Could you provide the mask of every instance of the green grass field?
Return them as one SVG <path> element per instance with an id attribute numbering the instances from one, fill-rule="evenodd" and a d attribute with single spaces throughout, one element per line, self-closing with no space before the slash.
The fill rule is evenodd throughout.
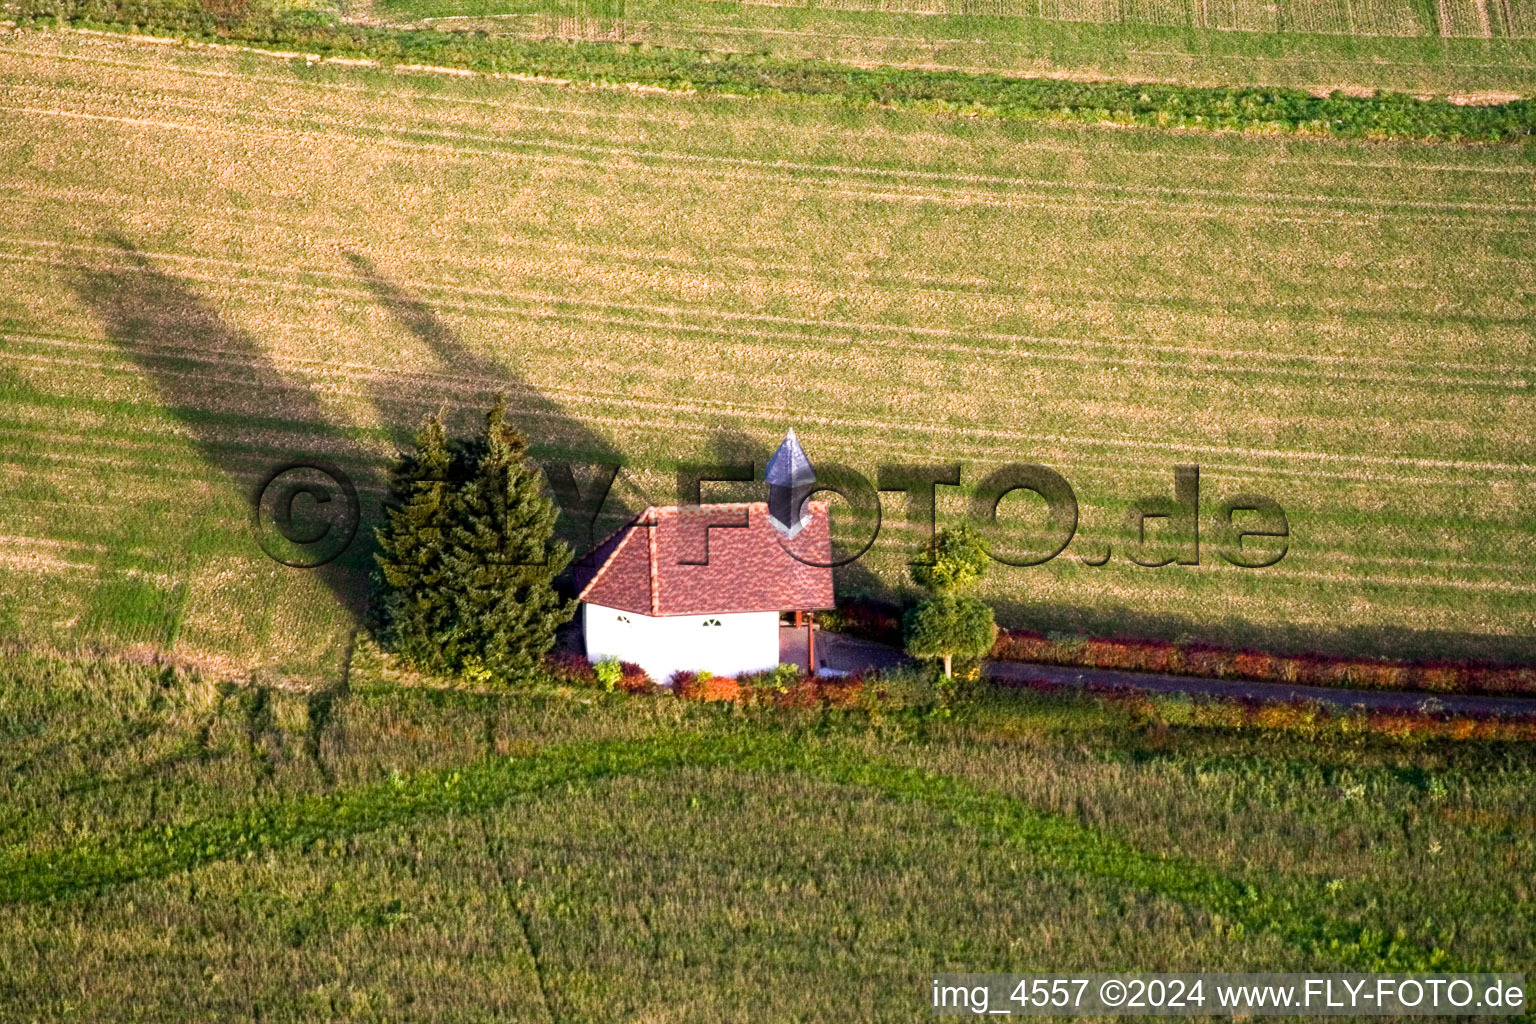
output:
<path id="1" fill-rule="evenodd" d="M 364 646 L 345 692 L 220 687 L 194 676 L 117 663 L 12 657 L 0 669 L 0 984 L 6 1020 L 668 1020 L 918 1020 L 932 970 L 1327 970 L 1442 967 L 1519 970 L 1536 950 L 1530 917 L 1510 911 L 1530 900 L 1536 787 L 1528 749 L 1470 744 L 1401 747 L 1383 740 L 1321 740 L 1299 746 L 1285 736 L 1179 729 L 1145 732 L 1114 708 L 1059 696 L 1000 695 L 948 718 L 743 710 L 554 689 L 499 697 L 399 687 Z"/>
<path id="2" fill-rule="evenodd" d="M 254 56 L 26 32 L 3 43 L 0 234 L 0 635 L 46 646 L 161 649 L 239 669 L 252 662 L 333 679 L 361 600 L 366 544 L 323 571 L 288 570 L 263 556 L 248 525 L 253 485 L 282 463 L 320 458 L 345 465 L 374 510 L 391 453 L 427 411 L 444 405 L 465 428 L 505 388 L 539 455 L 628 463 L 602 526 L 649 501 L 671 503 L 678 460 L 766 459 L 786 427 L 796 426 L 814 461 L 846 463 L 872 476 L 883 461 L 961 461 L 968 486 L 1006 461 L 1043 461 L 1071 479 L 1082 507 L 1078 540 L 1046 567 L 995 571 L 987 582 L 1004 624 L 1102 634 L 1198 638 L 1279 649 L 1415 656 L 1530 657 L 1536 570 L 1536 354 L 1533 350 L 1532 165 L 1528 148 L 1325 141 L 1030 124 L 789 102 L 677 96 L 300 65 Z M 1290 554 L 1269 570 L 1233 569 L 1206 549 L 1201 565 L 1145 569 L 1123 558 L 1122 510 L 1143 493 L 1170 493 L 1175 464 L 1199 463 L 1207 516 L 1223 496 L 1254 490 L 1278 499 L 1291 518 Z M 893 493 L 875 549 L 840 575 L 840 593 L 891 593 L 920 539 Z M 943 499 L 942 521 L 964 514 L 964 492 Z M 1030 523 L 1022 497 L 1003 510 Z M 1122 554 L 1091 567 L 1107 543 Z"/>

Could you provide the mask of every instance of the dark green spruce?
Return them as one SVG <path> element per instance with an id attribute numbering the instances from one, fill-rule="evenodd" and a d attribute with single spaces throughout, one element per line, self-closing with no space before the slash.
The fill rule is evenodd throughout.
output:
<path id="1" fill-rule="evenodd" d="M 391 499 L 385 510 L 386 523 L 376 531 L 380 549 L 375 580 L 374 610 L 382 643 L 406 661 L 429 670 L 445 669 L 437 655 L 437 638 L 450 627 L 451 608 L 440 599 L 447 583 L 443 555 L 453 496 L 450 478 L 451 456 L 442 419 L 432 415 L 424 423 L 416 437 L 415 451 L 404 455 L 392 478 Z"/>
<path id="2" fill-rule="evenodd" d="M 482 435 L 451 446 L 440 417 L 429 417 L 417 437 L 416 450 L 403 460 L 396 475 L 386 524 L 379 530 L 380 555 L 375 602 L 381 642 L 404 661 L 423 670 L 466 677 L 482 682 L 515 680 L 537 669 L 554 642 L 556 630 L 571 618 L 575 604 L 559 596 L 553 582 L 572 560 L 568 546 L 553 539 L 557 510 L 543 492 L 543 476 L 528 460 L 527 439 L 507 423 L 505 402 L 500 400 L 487 416 Z"/>

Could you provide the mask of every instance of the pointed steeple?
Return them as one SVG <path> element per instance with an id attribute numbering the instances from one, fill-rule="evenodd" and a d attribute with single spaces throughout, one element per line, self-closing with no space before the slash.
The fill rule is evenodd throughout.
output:
<path id="1" fill-rule="evenodd" d="M 813 467 L 799 443 L 794 431 L 790 427 L 783 442 L 767 464 L 765 475 L 769 490 L 769 508 L 770 520 L 777 529 L 788 537 L 794 537 L 806 523 L 807 515 L 802 515 L 804 502 L 812 492 L 816 477 Z"/>

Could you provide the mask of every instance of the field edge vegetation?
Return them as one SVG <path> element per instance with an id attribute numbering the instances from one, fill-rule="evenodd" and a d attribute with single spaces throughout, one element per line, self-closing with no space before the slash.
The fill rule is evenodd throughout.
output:
<path id="1" fill-rule="evenodd" d="M 1165 129 L 1230 131 L 1266 135 L 1488 143 L 1524 143 L 1536 127 L 1536 100 L 1522 99 L 1477 106 L 1383 91 L 1361 96 L 1338 91 L 1322 97 L 1297 88 L 1213 87 L 1034 78 L 959 71 L 865 67 L 760 54 L 680 50 L 620 43 L 570 42 L 427 28 L 400 28 L 347 22 L 328 12 L 250 5 L 217 12 L 193 0 L 10 0 L 0 11 L 9 14 L 17 29 L 54 27 L 118 33 L 164 33 L 184 41 L 283 49 L 294 57 L 375 61 L 382 65 L 448 69 L 574 83 L 946 113 L 960 116 Z"/>

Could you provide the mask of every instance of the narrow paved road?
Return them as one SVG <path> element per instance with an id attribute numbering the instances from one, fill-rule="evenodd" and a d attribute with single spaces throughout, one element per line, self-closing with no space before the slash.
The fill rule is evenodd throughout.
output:
<path id="1" fill-rule="evenodd" d="M 1368 710 L 1443 711 L 1462 713 L 1536 716 L 1536 698 L 1502 697 L 1396 691 L 1357 690 L 1278 683 L 1228 680 L 1099 669 L 1070 667 L 992 660 L 987 665 L 987 675 L 1000 683 L 1043 682 L 1073 686 L 1175 693 L 1189 693 L 1284 702 L 1306 700 L 1346 707 L 1363 707 Z"/>
<path id="2" fill-rule="evenodd" d="M 819 669 L 824 672 L 849 673 L 871 669 L 884 669 L 910 663 L 910 659 L 902 652 L 885 644 L 818 629 L 816 631 L 816 652 Z M 807 634 L 804 628 L 780 627 L 780 661 L 805 667 L 807 663 Z"/>
<path id="3" fill-rule="evenodd" d="M 988 661 L 986 674 L 1001 685 L 1043 682 L 1068 686 L 1166 693 L 1184 693 L 1278 702 L 1313 701 L 1343 707 L 1362 707 L 1368 710 L 1421 711 L 1536 716 L 1536 697 L 1506 697 L 1400 691 L 1362 690 L 1252 681 L 1219 679 L 1005 661 Z M 823 671 L 850 672 L 871 668 L 887 668 L 911 662 L 901 651 L 880 643 L 817 630 L 817 659 Z M 784 628 L 781 632 L 781 661 L 806 665 L 805 630 Z"/>

